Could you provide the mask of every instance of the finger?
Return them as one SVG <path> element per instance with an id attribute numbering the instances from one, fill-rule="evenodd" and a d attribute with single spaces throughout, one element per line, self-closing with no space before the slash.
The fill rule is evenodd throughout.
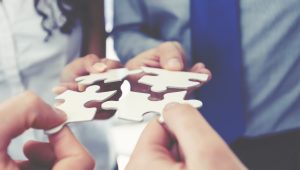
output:
<path id="1" fill-rule="evenodd" d="M 93 54 L 89 54 L 89 55 L 77 59 L 72 62 L 65 67 L 62 74 L 61 79 L 62 82 L 74 82 L 76 77 L 81 76 L 94 71 L 93 65 L 101 60 L 100 59 L 98 56 L 97 56 Z"/>
<path id="2" fill-rule="evenodd" d="M 66 91 L 67 90 L 77 91 L 79 88 L 78 84 L 76 83 L 71 82 L 69 83 L 63 83 L 60 85 L 53 88 L 52 87 L 52 92 L 57 95 L 58 95 Z"/>
<path id="3" fill-rule="evenodd" d="M 176 42 L 166 42 L 168 43 L 164 43 L 157 47 L 157 55 L 160 56 L 160 63 L 162 68 L 165 69 L 175 71 L 180 71 L 184 69 L 184 63 L 185 55 L 180 44 Z"/>
<path id="4" fill-rule="evenodd" d="M 26 143 L 24 147 L 24 153 L 25 155 L 31 163 L 43 166 L 50 166 L 54 165 L 55 159 L 56 159 L 52 147 L 49 143 L 39 142 L 34 141 L 30 141 Z"/>
<path id="5" fill-rule="evenodd" d="M 197 110 L 189 105 L 185 105 L 173 103 L 170 104 L 165 107 L 163 115 L 165 122 L 168 128 L 175 136 L 181 148 L 186 161 L 187 166 L 192 169 L 199 169 L 199 167 L 206 167 L 203 169 L 208 169 L 220 167 L 223 167 L 223 169 L 234 169 L 243 167 L 243 166 L 230 150 L 223 140 L 221 138 L 210 126 Z"/>
<path id="6" fill-rule="evenodd" d="M 94 169 L 95 163 L 91 156 L 88 153 L 85 149 L 76 139 L 69 129 L 66 127 L 58 133 L 50 136 L 49 137 L 50 142 L 57 159 L 57 161 L 53 168 L 55 170 L 68 169 L 77 170 L 88 169 L 86 170 L 93 169 Z"/>
<path id="7" fill-rule="evenodd" d="M 160 62 L 155 60 L 153 60 L 147 59 L 149 60 L 145 60 L 144 65 L 148 67 L 160 68 Z"/>
<path id="8" fill-rule="evenodd" d="M 30 128 L 45 129 L 50 129 L 59 125 L 63 123 L 66 119 L 66 114 L 59 112 L 55 112 L 52 107 L 45 103 L 37 96 L 31 92 L 26 92 L 10 99 L 0 105 L 0 115 L 1 119 L 0 130 L 1 131 L 0 136 L 0 152 L 6 152 L 7 147 L 11 140 L 15 137 L 23 133 L 26 129 Z"/>
<path id="9" fill-rule="evenodd" d="M 128 170 L 142 169 L 146 170 L 159 169 L 164 170 L 177 169 L 181 169 L 183 165 L 181 163 L 177 163 L 172 156 L 168 148 L 171 139 L 170 139 L 169 135 L 157 120 L 152 120 L 144 130 L 138 142 L 129 162 L 126 168 Z"/>
<path id="10" fill-rule="evenodd" d="M 143 66 L 146 66 L 145 61 L 148 60 L 152 60 L 158 62 L 159 62 L 159 59 L 157 55 L 156 56 L 156 51 L 155 49 L 151 49 L 141 53 L 130 60 L 125 64 L 125 67 L 130 70 L 137 69 L 138 69 Z"/>
<path id="11" fill-rule="evenodd" d="M 91 73 L 102 72 L 106 70 L 106 65 L 101 63 L 100 61 L 102 60 L 98 57 L 99 56 L 92 54 L 88 54 L 90 55 L 85 56 L 83 62 L 83 67 L 84 65 L 83 71 L 86 75 L 86 73 Z M 79 76 L 83 75 L 83 73 L 79 74 L 81 75 L 77 75 Z"/>
<path id="12" fill-rule="evenodd" d="M 207 74 L 208 76 L 208 81 L 212 79 L 212 72 L 211 74 L 210 70 L 207 69 L 203 63 L 196 63 L 191 69 L 190 71 L 193 72 Z"/>
<path id="13" fill-rule="evenodd" d="M 53 168 L 50 166 L 43 166 L 37 165 L 27 160 L 26 161 L 22 161 L 18 162 L 17 161 L 18 169 L 23 170 L 50 170 Z"/>
<path id="14" fill-rule="evenodd" d="M 96 62 L 97 63 L 92 63 L 86 64 L 87 69 L 89 72 L 90 73 L 99 73 L 104 72 L 110 69 L 120 68 L 122 66 L 120 62 L 115 60 L 112 60 L 104 58 L 105 59 L 102 59 Z M 90 65 L 91 64 L 93 65 Z"/>
<path id="15" fill-rule="evenodd" d="M 115 60 L 110 60 L 112 59 L 103 58 L 105 59 L 101 59 L 100 62 L 104 64 L 104 66 L 105 64 L 107 69 L 106 70 L 119 68 L 123 66 L 122 65 L 119 61 Z"/>

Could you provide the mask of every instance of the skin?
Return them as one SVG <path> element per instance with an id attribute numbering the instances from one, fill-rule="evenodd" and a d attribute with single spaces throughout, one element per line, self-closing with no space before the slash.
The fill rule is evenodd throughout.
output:
<path id="1" fill-rule="evenodd" d="M 86 75 L 90 73 L 99 73 L 107 71 L 107 70 L 121 67 L 121 63 L 118 61 L 108 59 L 104 58 L 102 59 L 96 55 L 94 54 L 90 54 L 83 57 L 78 58 L 66 66 L 62 72 L 60 80 L 61 84 L 59 86 L 52 88 L 52 92 L 56 94 L 60 94 L 65 91 L 69 89 L 71 90 L 75 90 L 84 91 L 86 87 L 84 86 L 78 86 L 76 82 L 75 83 L 75 78 L 81 76 Z"/>
<path id="2" fill-rule="evenodd" d="M 125 65 L 126 68 L 130 69 L 130 70 L 139 68 L 143 66 L 160 68 L 168 70 L 177 71 L 181 71 L 186 69 L 185 66 L 185 57 L 186 59 L 185 53 L 180 43 L 173 41 L 169 41 L 164 43 L 163 43 L 156 47 L 148 50 L 140 54 L 128 61 Z M 210 71 L 207 69 L 203 63 L 197 63 L 192 66 L 193 67 L 187 69 L 188 71 L 208 74 L 209 75 L 209 79 L 211 79 L 212 75 Z"/>
<path id="3" fill-rule="evenodd" d="M 75 138 L 69 129 L 65 128 L 58 133 L 49 137 L 49 143 L 44 143 L 33 141 L 29 141 L 24 147 L 24 152 L 28 159 L 25 161 L 12 160 L 7 153 L 7 148 L 12 139 L 21 134 L 28 129 L 31 128 L 46 130 L 54 127 L 62 123 L 66 120 L 66 115 L 63 113 L 54 111 L 53 109 L 32 92 L 24 92 L 23 94 L 14 97 L 0 104 L 0 118 L 2 122 L 0 125 L 0 169 L 15 170 L 21 170 L 50 169 L 59 170 L 72 169 L 77 170 L 86 169 L 93 169 L 95 164 L 91 157 L 83 147 Z M 80 164 L 76 164 L 73 162 L 80 162 Z"/>
<path id="4" fill-rule="evenodd" d="M 217 170 L 221 169 L 226 170 L 244 170 L 246 168 L 233 153 L 217 133 L 209 125 L 197 110 L 188 105 L 184 105 L 175 103 L 170 103 L 164 110 L 163 116 L 165 121 L 162 125 L 157 120 L 153 120 L 144 130 L 142 134 L 127 166 L 125 170 L 135 170 L 139 169 L 150 170 L 156 169 L 165 170 L 197 170 L 201 169 L 210 170 Z"/>
<path id="5" fill-rule="evenodd" d="M 84 5 L 82 8 L 83 17 L 82 15 L 83 36 L 83 50 L 82 54 L 94 54 L 98 56 L 100 57 L 98 58 L 105 58 L 106 50 L 106 36 L 107 34 L 105 28 L 104 7 L 104 0 L 89 0 L 84 2 L 85 7 Z"/>
<path id="6" fill-rule="evenodd" d="M 232 170 L 239 169 L 246 169 L 242 163 L 238 160 L 225 143 L 208 124 L 198 111 L 187 105 L 182 105 L 174 103 L 169 105 L 165 108 L 163 116 L 165 120 L 165 124 L 161 124 L 156 120 L 152 121 L 144 131 L 139 141 L 128 165 L 126 169 L 172 169 L 228 169 Z M 32 92 L 26 92 L 18 96 L 14 97 L 0 105 L 0 116 L 4 123 L 0 124 L 0 169 L 53 169 L 57 170 L 62 169 L 93 169 L 95 164 L 93 160 L 83 147 L 78 142 L 67 127 L 57 134 L 49 136 L 49 143 L 44 143 L 33 141 L 29 141 L 24 148 L 24 152 L 29 161 L 22 161 L 12 160 L 7 153 L 7 147 L 12 139 L 28 129 L 33 128 L 46 130 L 57 126 L 66 120 L 65 114 L 55 111 Z M 62 74 L 61 81 L 66 83 L 63 88 L 75 87 L 73 82 L 74 78 L 85 74 L 105 71 L 109 69 L 119 67 L 120 63 L 109 60 L 102 60 L 98 57 L 94 55 L 89 55 L 78 59 L 69 64 L 64 70 Z M 157 50 L 161 56 L 154 58 L 159 67 L 171 70 L 182 70 L 184 65 L 184 57 L 177 44 L 165 44 Z M 197 63 L 191 70 L 198 72 L 208 71 L 203 64 Z M 145 54 L 132 60 L 141 59 L 139 63 L 145 64 Z M 178 50 L 174 55 L 169 55 L 168 51 L 172 48 Z M 20 107 L 15 107 L 18 103 L 24 103 Z M 134 61 L 134 67 L 141 66 L 135 63 Z M 79 165 L 75 162 L 81 162 Z"/>
<path id="7" fill-rule="evenodd" d="M 25 92 L 20 95 L 13 97 L 0 104 L 0 119 L 3 120 L 0 126 L 0 169 L 16 170 L 14 169 L 31 170 L 51 169 L 58 170 L 72 169 L 76 170 L 87 169 L 85 170 L 94 169 L 95 164 L 92 158 L 81 144 L 76 139 L 68 128 L 66 127 L 58 133 L 53 135 L 49 136 L 49 143 L 45 143 L 34 141 L 29 141 L 24 147 L 24 153 L 28 159 L 27 161 L 12 160 L 7 153 L 7 148 L 11 140 L 30 128 L 46 130 L 53 128 L 63 123 L 66 119 L 66 115 L 57 110 L 54 110 L 40 98 L 32 92 Z M 112 68 L 120 67 L 120 63 L 116 61 L 101 58 L 93 54 L 91 54 L 75 60 L 65 67 L 61 75 L 61 79 L 62 85 L 54 88 L 53 92 L 60 93 L 68 89 L 78 89 L 78 87 L 74 81 L 75 78 L 89 73 L 103 72 Z M 82 162 L 79 164 L 76 162 Z"/>

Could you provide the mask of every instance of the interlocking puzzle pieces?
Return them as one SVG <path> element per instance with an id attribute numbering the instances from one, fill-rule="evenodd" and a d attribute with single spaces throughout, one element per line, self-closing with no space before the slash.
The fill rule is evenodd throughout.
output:
<path id="1" fill-rule="evenodd" d="M 108 99 L 114 95 L 117 91 L 99 92 L 100 88 L 99 86 L 95 85 L 91 86 L 89 86 L 84 92 L 80 92 L 68 90 L 61 94 L 56 97 L 55 99 L 60 100 L 64 100 L 64 103 L 54 106 L 58 109 L 59 109 L 67 114 L 67 120 L 64 124 L 72 122 L 84 121 L 88 121 L 93 119 L 95 116 L 97 109 L 98 108 L 89 108 L 85 107 L 85 103 L 92 101 L 98 102 L 102 102 Z M 55 133 L 61 129 L 63 125 L 60 126 L 51 130 L 47 131 L 47 133 L 51 133 L 49 134 Z"/>
<path id="2" fill-rule="evenodd" d="M 167 90 L 167 88 L 183 89 L 184 90 L 200 85 L 200 82 L 204 82 L 208 80 L 208 76 L 207 74 L 195 73 L 188 72 L 170 71 L 161 69 L 146 67 L 142 67 L 143 72 L 144 72 L 148 74 L 153 74 L 156 76 L 149 75 L 145 75 L 140 79 L 137 81 L 140 83 L 151 86 L 151 91 L 156 92 L 163 92 Z"/>
<path id="3" fill-rule="evenodd" d="M 91 74 L 86 76 L 82 76 L 75 79 L 78 83 L 78 84 L 85 85 L 90 85 L 96 82 L 105 80 L 104 81 L 104 83 L 108 83 L 121 81 L 125 78 L 130 75 L 137 74 L 142 72 L 142 70 L 133 70 L 129 71 L 128 69 L 124 68 L 120 68 L 118 69 L 114 69 L 106 71 L 107 72 Z"/>
<path id="4" fill-rule="evenodd" d="M 143 67 L 142 70 L 136 70 L 130 71 L 125 68 L 109 70 L 108 72 L 87 75 L 76 78 L 77 84 L 90 85 L 99 81 L 104 81 L 106 83 L 119 82 L 126 78 L 127 76 L 144 72 L 148 74 L 154 74 L 157 76 L 145 75 L 137 82 L 151 86 L 151 91 L 156 92 L 166 92 L 167 88 L 182 89 L 188 89 L 191 87 L 197 86 L 201 83 L 192 80 L 201 81 L 207 81 L 208 75 L 204 74 L 184 72 L 177 72 L 154 68 Z M 150 94 L 148 94 L 130 91 L 126 94 L 122 89 L 122 97 L 117 101 L 110 101 L 102 104 L 102 109 L 111 110 L 117 110 L 117 117 L 123 119 L 137 121 L 143 120 L 143 115 L 149 112 L 154 112 L 161 114 L 166 104 L 171 102 L 188 103 L 195 107 L 201 107 L 203 102 L 196 100 L 184 100 L 187 91 L 169 93 L 164 95 L 164 99 L 159 101 L 153 101 L 149 100 Z M 84 105 L 91 101 L 102 102 L 113 96 L 117 92 L 116 90 L 97 93 L 101 87 L 93 85 L 87 88 L 85 92 L 75 92 L 69 90 L 56 97 L 56 99 L 66 101 L 62 104 L 55 107 L 67 113 L 68 119 L 65 123 L 92 120 L 95 116 L 97 108 L 89 108 Z M 47 132 L 49 133 L 55 133 L 61 129 L 63 125 L 62 125 Z"/>
<path id="5" fill-rule="evenodd" d="M 187 92 L 185 91 L 177 92 L 166 94 L 164 95 L 164 99 L 159 101 L 151 101 L 149 100 L 150 94 L 141 93 L 137 92 L 130 91 L 130 92 L 125 95 L 127 96 L 122 96 L 119 101 L 108 101 L 103 103 L 102 105 L 102 109 L 109 110 L 116 110 L 116 114 L 117 118 L 122 119 L 133 121 L 142 121 L 143 119 L 143 115 L 147 113 L 153 112 L 158 114 L 161 115 L 165 106 L 169 103 L 173 102 L 182 103 L 186 103 L 191 105 L 196 108 L 198 108 L 202 106 L 202 102 L 198 100 L 184 100 L 185 96 Z"/>

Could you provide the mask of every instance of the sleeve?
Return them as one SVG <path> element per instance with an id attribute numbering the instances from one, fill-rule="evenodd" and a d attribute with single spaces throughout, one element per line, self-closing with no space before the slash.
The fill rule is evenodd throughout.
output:
<path id="1" fill-rule="evenodd" d="M 163 42 L 159 40 L 152 37 L 148 34 L 146 29 L 147 27 L 146 11 L 147 11 L 145 6 L 141 0 L 115 0 L 114 5 L 114 13 L 115 11 L 114 20 L 114 28 L 112 34 L 114 41 L 114 45 L 116 52 L 122 63 L 125 63 L 133 57 L 142 52 L 146 50 L 150 49 L 159 45 L 159 44 Z"/>

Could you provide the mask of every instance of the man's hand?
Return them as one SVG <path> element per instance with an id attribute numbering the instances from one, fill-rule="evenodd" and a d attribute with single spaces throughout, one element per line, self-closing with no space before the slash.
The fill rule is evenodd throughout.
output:
<path id="1" fill-rule="evenodd" d="M 57 87 L 53 88 L 53 92 L 57 94 L 59 94 L 63 92 L 68 89 L 74 90 L 78 90 L 83 91 L 85 87 L 78 87 L 77 83 L 75 82 L 75 78 L 76 78 L 80 76 L 86 75 L 90 73 L 99 73 L 107 71 L 107 70 L 121 67 L 121 63 L 118 61 L 108 59 L 104 58 L 102 59 L 97 56 L 93 54 L 89 54 L 89 55 L 76 59 L 72 62 L 66 66 L 62 72 L 60 80 L 61 80 L 61 85 Z"/>
<path id="2" fill-rule="evenodd" d="M 130 70 L 139 68 L 143 66 L 160 68 L 173 71 L 180 71 L 184 70 L 185 66 L 185 57 L 186 59 L 185 53 L 181 45 L 177 42 L 172 41 L 170 42 L 166 42 L 152 49 L 146 51 L 138 55 L 132 59 L 127 62 L 125 66 Z M 204 73 L 209 75 L 209 80 L 211 77 L 211 72 L 207 69 L 206 69 L 204 64 L 202 63 L 196 63 L 189 71 L 193 72 Z"/>
<path id="3" fill-rule="evenodd" d="M 188 105 L 184 105 L 172 103 L 165 108 L 163 115 L 165 120 L 165 124 L 161 124 L 156 120 L 153 121 L 147 126 L 142 134 L 129 163 L 126 170 L 134 170 L 138 169 L 151 170 L 155 169 L 166 170 L 202 170 L 200 169 L 209 170 L 239 170 L 246 169 L 225 143 L 213 129 L 209 125 L 197 110 Z"/>
<path id="4" fill-rule="evenodd" d="M 140 66 L 156 67 L 165 69 L 170 70 L 179 71 L 184 69 L 185 56 L 184 51 L 181 46 L 178 42 L 165 42 L 155 48 L 146 51 L 138 55 L 132 59 L 127 62 L 125 66 L 129 69 L 136 69 L 142 67 Z"/>
<path id="5" fill-rule="evenodd" d="M 50 143 L 44 143 L 31 141 L 26 144 L 24 148 L 24 151 L 29 161 L 20 161 L 12 160 L 7 153 L 7 148 L 11 140 L 30 128 L 42 129 L 45 130 L 53 128 L 63 123 L 66 119 L 66 115 L 60 112 L 56 112 L 48 105 L 41 100 L 41 99 L 31 92 L 26 92 L 16 97 L 14 97 L 0 104 L 0 117 L 1 121 L 0 128 L 0 169 L 6 169 L 11 170 L 20 169 L 24 170 L 47 169 L 63 170 L 68 169 L 94 169 L 94 162 L 93 160 L 86 151 L 79 143 L 68 129 L 66 128 L 57 134 L 53 135 L 49 137 Z"/>

